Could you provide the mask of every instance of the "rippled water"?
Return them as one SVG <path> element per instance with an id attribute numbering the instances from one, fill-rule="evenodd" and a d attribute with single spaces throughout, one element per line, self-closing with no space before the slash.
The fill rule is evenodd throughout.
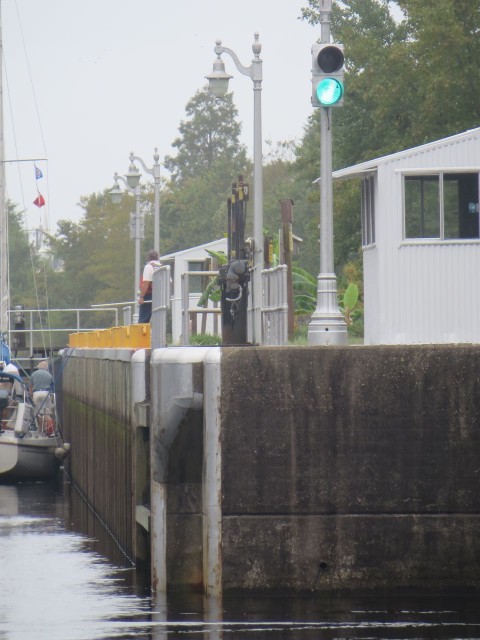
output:
<path id="1" fill-rule="evenodd" d="M 141 589 L 137 575 L 114 549 L 108 555 L 116 559 L 116 565 L 99 552 L 99 537 L 88 537 L 73 528 L 68 494 L 60 484 L 38 483 L 0 486 L 0 640 L 87 640 L 123 638 L 161 640 L 247 640 L 420 639 L 454 639 L 480 638 L 480 598 L 475 594 L 445 597 L 421 596 L 397 598 L 380 597 L 264 598 L 225 598 L 221 603 L 194 595 L 152 600 L 147 591 Z"/>

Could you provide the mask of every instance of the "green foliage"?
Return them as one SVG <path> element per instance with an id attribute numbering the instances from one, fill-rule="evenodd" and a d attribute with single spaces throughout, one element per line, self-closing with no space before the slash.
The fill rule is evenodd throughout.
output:
<path id="1" fill-rule="evenodd" d="M 206 88 L 197 92 L 186 108 L 188 119 L 181 122 L 179 130 L 181 135 L 171 145 L 178 150 L 175 157 L 167 156 L 164 164 L 171 172 L 171 179 L 162 193 L 162 253 L 173 252 L 210 241 L 225 234 L 227 223 L 227 199 L 231 192 L 231 184 L 242 174 L 248 182 L 252 165 L 247 161 L 245 147 L 239 143 L 240 125 L 237 120 L 237 111 L 233 104 L 232 95 L 228 94 L 224 99 L 216 99 Z"/>
<path id="2" fill-rule="evenodd" d="M 57 256 L 63 258 L 65 271 L 56 278 L 56 293 L 63 301 L 62 306 L 73 307 L 84 307 L 89 305 L 132 300 L 134 292 L 134 244 L 130 238 L 130 213 L 134 208 L 133 198 L 125 194 L 120 205 L 112 204 L 108 191 L 101 194 L 95 194 L 81 198 L 81 204 L 85 211 L 83 219 L 77 224 L 70 221 L 59 221 L 58 232 L 52 244 Z"/>
<path id="3" fill-rule="evenodd" d="M 9 202 L 7 206 L 8 214 L 8 242 L 9 264 L 10 296 L 11 306 L 22 305 L 26 308 L 37 308 L 36 275 L 41 267 L 41 263 L 35 258 L 33 246 L 29 243 L 22 212 L 18 211 L 17 206 Z M 38 286 L 40 296 L 44 289 L 43 282 Z"/>
<path id="4" fill-rule="evenodd" d="M 478 37 L 480 26 L 480 0 L 398 0 L 397 4 L 403 12 L 403 21 L 395 21 L 391 12 L 392 2 L 388 0 L 344 0 L 333 3 L 332 34 L 335 41 L 344 43 L 346 60 L 345 95 L 345 106 L 335 111 L 335 155 L 340 165 L 344 166 L 437 139 L 478 125 L 480 118 L 480 84 L 471 80 L 477 76 L 480 62 L 480 43 Z M 312 24 L 319 24 L 318 2 L 309 0 L 301 14 Z"/>
<path id="5" fill-rule="evenodd" d="M 351 325 L 353 321 L 352 313 L 357 304 L 359 297 L 359 292 L 358 285 L 354 283 L 350 283 L 346 289 L 343 295 L 342 299 L 342 303 L 340 309 L 344 315 L 347 325 Z"/>
<path id="6" fill-rule="evenodd" d="M 216 335 L 208 334 L 193 334 L 190 338 L 190 344 L 194 346 L 216 346 L 221 345 L 221 337 Z"/>
<path id="7" fill-rule="evenodd" d="M 348 329 L 349 336 L 359 338 L 363 337 L 363 318 L 364 314 L 363 303 L 363 278 L 362 261 L 360 255 L 353 255 L 345 265 L 338 281 L 339 293 L 339 306 L 344 314 Z"/>
<path id="8" fill-rule="evenodd" d="M 219 266 L 224 265 L 226 264 L 228 259 L 226 254 L 222 251 L 206 250 L 207 254 L 211 257 L 214 258 Z"/>
<path id="9" fill-rule="evenodd" d="M 480 0 L 397 0 L 404 20 L 393 20 L 390 0 L 341 0 L 333 3 L 332 38 L 345 44 L 346 70 L 344 107 L 332 110 L 333 128 L 333 167 L 339 168 L 446 136 L 480 124 L 480 83 L 476 82 L 480 65 Z M 246 233 L 251 235 L 253 202 L 252 164 L 239 140 L 241 126 L 231 93 L 219 101 L 204 87 L 186 104 L 185 119 L 180 122 L 178 136 L 172 143 L 173 153 L 163 161 L 171 176 L 161 184 L 161 247 L 164 254 L 194 246 L 227 234 L 227 198 L 239 173 L 251 187 L 251 201 L 248 205 Z M 31 252 L 18 211 L 10 211 L 10 245 L 12 302 L 34 306 L 37 298 L 43 302 L 50 295 L 49 306 L 79 306 L 112 301 L 131 300 L 134 286 L 134 246 L 129 233 L 129 214 L 134 208 L 133 198 L 126 194 L 120 205 L 113 205 L 107 192 L 82 197 L 83 216 L 78 224 L 63 219 L 51 244 L 57 256 L 65 260 L 65 273 L 53 273 L 48 264 L 41 264 Z M 315 182 L 320 174 L 320 110 L 316 109 L 307 120 L 301 140 L 267 143 L 264 155 L 264 228 L 276 240 L 281 224 L 280 201 L 289 198 L 294 202 L 293 232 L 304 239 L 294 272 L 294 294 L 297 319 L 312 312 L 316 304 L 316 278 L 309 274 L 319 272 L 319 186 Z M 363 323 L 363 303 L 359 180 L 334 183 L 334 252 L 340 305 L 348 309 L 349 333 L 361 334 Z M 152 246 L 153 225 L 152 206 L 153 191 L 150 185 L 142 192 L 142 203 L 147 202 L 145 251 Z M 313 25 L 319 24 L 319 1 L 306 0 L 302 16 Z M 345 298 L 353 283 L 359 289 L 356 304 L 345 304 Z M 206 291 L 202 304 L 220 295 L 213 282 Z"/>
<path id="10" fill-rule="evenodd" d="M 293 297 L 294 301 L 294 312 L 296 316 L 310 315 L 315 310 L 316 304 L 317 280 L 316 278 L 306 271 L 294 265 L 292 269 Z"/>
<path id="11" fill-rule="evenodd" d="M 197 306 L 204 308 L 208 307 L 208 301 L 211 300 L 216 303 L 220 302 L 221 296 L 221 289 L 218 282 L 218 278 L 212 278 L 203 292 L 197 304 Z M 206 252 L 213 258 L 214 258 L 219 266 L 226 264 L 228 259 L 226 255 L 223 251 L 218 251 L 207 250 Z"/>
<path id="12" fill-rule="evenodd" d="M 244 171 L 246 164 L 246 155 L 245 148 L 239 142 L 241 127 L 237 119 L 238 111 L 234 105 L 231 92 L 221 99 L 213 97 L 207 86 L 193 96 L 186 106 L 187 120 L 181 122 L 179 128 L 180 136 L 174 140 L 171 146 L 177 150 L 177 156 L 167 156 L 164 161 L 165 167 L 171 172 L 174 182 L 178 183 L 207 173 L 219 165 L 219 160 L 231 167 L 236 166 L 238 171 Z"/>

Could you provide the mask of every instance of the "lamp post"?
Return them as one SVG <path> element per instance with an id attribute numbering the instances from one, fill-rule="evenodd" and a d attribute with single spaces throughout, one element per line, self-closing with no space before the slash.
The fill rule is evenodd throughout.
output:
<path id="1" fill-rule="evenodd" d="M 134 155 L 133 151 L 129 155 L 130 163 L 130 169 L 126 176 L 128 183 L 131 188 L 135 188 L 140 180 L 140 175 L 134 163 L 136 160 L 140 163 L 144 171 L 154 178 L 154 239 L 153 248 L 160 254 L 160 167 L 158 149 L 155 147 L 153 157 L 154 163 L 151 168 L 147 167 L 142 158 Z"/>
<path id="2" fill-rule="evenodd" d="M 222 53 L 228 54 L 234 62 L 236 67 L 242 74 L 250 77 L 253 82 L 254 100 L 254 175 L 253 179 L 254 195 L 254 209 L 253 232 L 254 240 L 252 284 L 252 343 L 262 344 L 262 323 L 261 319 L 262 287 L 261 272 L 264 266 L 263 249 L 263 181 L 262 158 L 262 131 L 261 108 L 262 72 L 262 61 L 260 55 L 262 47 L 259 41 L 259 34 L 255 33 L 252 48 L 254 57 L 250 66 L 246 67 L 241 64 L 236 54 L 230 49 L 221 45 L 221 41 L 217 39 L 214 51 L 217 57 L 213 64 L 213 71 L 205 77 L 209 80 L 210 91 L 217 97 L 223 97 L 228 89 L 228 82 L 231 76 L 225 72 L 225 65 L 221 58 Z"/>
<path id="3" fill-rule="evenodd" d="M 138 318 L 138 291 L 140 280 L 140 241 L 144 238 L 143 219 L 140 203 L 140 174 L 138 174 L 138 178 L 134 187 L 129 186 L 129 176 L 132 183 L 136 181 L 132 177 L 136 168 L 132 163 L 126 176 L 127 177 L 119 176 L 117 172 L 114 173 L 114 185 L 110 191 L 111 199 L 114 204 L 120 204 L 122 197 L 122 191 L 118 183 L 120 180 L 124 183 L 126 190 L 134 195 L 135 199 L 135 212 L 131 214 L 130 236 L 135 242 L 134 294 L 135 306 L 135 311 L 133 321 L 136 322 Z"/>

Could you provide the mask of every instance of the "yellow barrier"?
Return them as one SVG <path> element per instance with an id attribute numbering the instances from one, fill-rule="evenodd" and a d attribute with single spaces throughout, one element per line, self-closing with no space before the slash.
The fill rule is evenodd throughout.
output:
<path id="1" fill-rule="evenodd" d="M 72 334 L 69 334 L 69 347 L 88 348 L 130 348 L 135 349 L 146 348 L 150 348 L 151 344 L 150 335 L 150 324 L 136 324 L 122 327 L 115 327 L 111 329 L 97 330 Z"/>

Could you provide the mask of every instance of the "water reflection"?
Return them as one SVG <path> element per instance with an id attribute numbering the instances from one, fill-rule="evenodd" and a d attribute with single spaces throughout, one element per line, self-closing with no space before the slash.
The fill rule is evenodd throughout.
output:
<path id="1" fill-rule="evenodd" d="M 11 640 L 31 638 L 50 640 L 89 640 L 104 638 L 129 638 L 137 636 L 137 630 L 150 631 L 150 604 L 148 599 L 136 597 L 125 585 L 124 569 L 112 567 L 105 558 L 91 550 L 89 539 L 65 529 L 66 504 L 57 486 L 44 483 L 0 486 L 0 562 L 2 579 L 0 583 L 0 638 Z"/>
<path id="2" fill-rule="evenodd" d="M 0 486 L 0 640 L 98 640 L 123 639 L 176 640 L 262 640 L 417 639 L 480 638 L 480 597 L 475 593 L 440 598 L 431 596 L 394 598 L 371 596 L 343 598 L 334 596 L 291 598 L 226 597 L 222 601 L 205 598 L 199 594 L 175 594 L 166 599 L 160 596 L 151 598 L 123 553 L 117 549 L 105 531 L 79 497 L 65 490 L 61 480 L 56 483 L 37 483 Z"/>

